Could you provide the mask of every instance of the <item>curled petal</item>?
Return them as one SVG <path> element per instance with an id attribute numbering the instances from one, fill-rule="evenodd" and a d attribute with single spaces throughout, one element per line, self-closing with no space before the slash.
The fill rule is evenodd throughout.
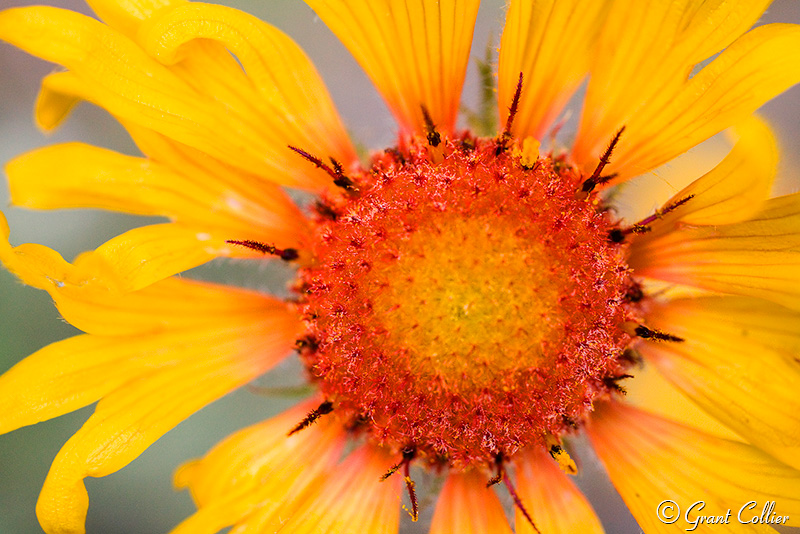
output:
<path id="1" fill-rule="evenodd" d="M 228 243 L 229 234 L 225 232 L 205 232 L 193 227 L 174 223 L 166 223 L 135 228 L 108 241 L 93 251 L 82 254 L 74 261 L 80 272 L 101 273 L 121 292 L 133 291 L 205 263 L 217 257 L 233 257 L 250 258 L 263 257 L 258 252 Z"/>
<path id="2" fill-rule="evenodd" d="M 185 281 L 165 280 L 143 292 L 126 295 L 136 284 L 127 283 L 118 276 L 127 269 L 134 277 L 130 282 L 142 281 L 137 274 L 136 255 L 127 256 L 128 264 L 122 258 L 117 269 L 100 255 L 86 253 L 78 257 L 74 263 L 67 262 L 55 251 L 42 245 L 28 244 L 12 247 L 8 242 L 8 228 L 5 218 L 0 212 L 0 228 L 5 232 L 0 243 L 0 259 L 5 267 L 27 284 L 50 293 L 63 316 L 73 324 L 87 332 L 102 334 L 122 334 L 165 329 L 174 324 L 184 324 L 208 311 L 232 312 L 238 308 L 245 309 L 258 306 L 260 296 L 254 300 L 249 293 L 229 288 L 220 289 L 213 286 Z M 111 254 L 104 247 L 113 249 L 113 244 L 123 242 L 128 234 L 124 234 L 100 248 L 103 254 Z M 138 267 L 151 274 L 159 269 L 145 266 L 148 260 L 146 256 L 143 262 L 139 259 Z M 153 243 L 141 246 L 146 251 Z M 179 296 L 184 300 L 170 302 Z M 144 227 L 145 235 L 150 227 Z"/>
<path id="3" fill-rule="evenodd" d="M 250 84 L 235 61 L 219 47 L 192 48 L 186 60 L 193 58 L 207 69 L 205 74 L 194 71 L 192 76 L 184 76 L 179 65 L 171 69 L 152 58 L 133 41 L 94 19 L 66 10 L 40 6 L 5 10 L 0 15 L 0 37 L 34 55 L 65 66 L 74 78 L 49 82 L 50 114 L 43 111 L 47 106 L 40 104 L 40 122 L 46 127 L 53 127 L 68 109 L 63 101 L 80 97 L 102 106 L 121 121 L 158 132 L 178 142 L 199 150 L 234 167 L 268 181 L 316 189 L 326 186 L 328 177 L 291 153 L 286 144 L 296 140 L 289 132 L 305 131 L 320 132 L 309 149 L 349 164 L 356 159 L 337 121 L 338 135 L 325 126 L 329 114 L 323 103 L 326 96 L 318 98 L 322 108 L 292 109 L 294 103 L 302 102 L 310 106 L 309 98 L 324 92 L 316 78 L 285 79 L 296 69 L 305 74 L 312 68 L 290 40 L 266 24 L 274 43 L 261 53 L 274 59 L 282 54 L 298 65 L 276 73 L 276 82 L 285 87 L 287 83 L 309 83 L 308 93 L 296 90 L 299 100 L 272 101 L 271 115 L 259 116 L 248 107 L 248 100 L 254 100 L 252 93 L 222 92 L 225 79 L 244 78 L 243 88 Z M 140 31 L 148 44 L 158 37 L 159 23 L 171 13 L 181 13 L 179 6 L 162 11 Z M 164 35 L 164 46 L 177 45 L 192 39 L 191 34 Z M 317 112 L 321 121 L 303 125 L 298 121 L 301 116 L 316 118 Z M 278 135 L 275 126 L 286 126 L 287 135 Z M 206 91 L 202 81 L 207 81 L 214 90 Z M 329 143 L 343 148 L 334 152 Z"/>
<path id="4" fill-rule="evenodd" d="M 42 80 L 41 87 L 35 105 L 35 118 L 37 126 L 45 131 L 50 131 L 58 127 L 80 101 L 88 99 L 80 80 L 70 71 L 51 73 Z"/>
<path id="5" fill-rule="evenodd" d="M 258 315 L 248 322 L 236 321 L 235 326 L 223 325 L 218 328 L 207 328 L 200 333 L 193 331 L 179 333 L 169 347 L 157 336 L 143 339 L 152 343 L 151 351 L 155 358 L 164 353 L 182 356 L 178 363 L 132 376 L 119 388 L 107 394 L 98 402 L 95 412 L 59 452 L 49 472 L 37 504 L 37 517 L 47 533 L 83 532 L 88 500 L 82 480 L 87 476 L 98 477 L 113 473 L 128 464 L 165 433 L 199 409 L 259 376 L 276 363 L 289 351 L 298 332 L 296 317 L 279 314 L 272 319 Z M 119 338 L 120 344 L 130 343 L 129 339 Z"/>
<path id="6" fill-rule="evenodd" d="M 308 164 L 288 149 L 287 145 L 301 147 L 325 159 L 333 157 L 347 168 L 356 162 L 357 158 L 322 80 L 305 54 L 290 38 L 275 28 L 246 13 L 223 6 L 195 3 L 182 5 L 161 12 L 142 27 L 138 35 L 141 46 L 161 63 L 172 66 L 189 83 L 195 84 L 195 89 L 211 98 L 222 100 L 225 108 L 237 110 L 242 120 L 257 116 L 256 126 L 264 143 L 262 157 L 271 167 L 272 179 L 278 180 L 281 175 L 295 174 L 281 182 L 289 185 L 313 185 L 309 182 L 315 175 L 317 180 L 327 183 L 326 175 Z M 211 43 L 221 45 L 236 57 L 241 67 L 220 47 L 212 48 Z M 247 78 L 241 77 L 242 67 Z"/>
<path id="7" fill-rule="evenodd" d="M 141 23 L 151 17 L 162 9 L 185 2 L 185 0 L 86 0 L 88 4 L 98 16 L 109 25 L 131 37 L 134 37 Z"/>

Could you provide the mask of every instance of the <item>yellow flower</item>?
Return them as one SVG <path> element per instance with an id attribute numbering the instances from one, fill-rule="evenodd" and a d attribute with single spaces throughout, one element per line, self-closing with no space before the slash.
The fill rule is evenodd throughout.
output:
<path id="1" fill-rule="evenodd" d="M 300 48 L 273 26 L 227 7 L 173 0 L 89 0 L 102 22 L 62 9 L 36 6 L 0 12 L 0 38 L 65 68 L 46 77 L 35 108 L 39 127 L 54 129 L 81 99 L 102 106 L 121 122 L 146 156 L 134 157 L 79 143 L 54 145 L 19 156 L 6 166 L 14 205 L 40 209 L 90 207 L 168 217 L 170 222 L 136 228 L 67 263 L 52 249 L 32 243 L 11 247 L 4 218 L 0 261 L 24 282 L 50 293 L 64 319 L 87 333 L 44 347 L 0 377 L 0 433 L 97 403 L 95 412 L 58 453 L 41 491 L 36 514 L 47 533 L 83 533 L 89 500 L 82 480 L 114 473 L 196 410 L 263 375 L 295 347 L 318 394 L 277 417 L 238 432 L 177 472 L 176 486 L 189 489 L 199 510 L 173 532 L 201 532 L 384 533 L 398 532 L 402 492 L 416 520 L 415 480 L 426 470 L 444 478 L 429 532 L 512 532 L 492 483 L 502 483 L 515 504 L 515 532 L 602 532 L 598 517 L 569 477 L 578 470 L 568 451 L 571 438 L 585 432 L 633 515 L 646 532 L 671 532 L 732 509 L 731 530 L 800 522 L 800 359 L 800 194 L 769 198 L 777 162 L 775 139 L 754 110 L 800 80 L 800 25 L 770 24 L 749 31 L 770 1 L 511 0 L 500 47 L 497 78 L 500 130 L 483 139 L 455 126 L 478 0 L 306 0 L 366 70 L 400 125 L 396 145 L 360 162 L 320 78 Z M 650 171 L 731 126 L 737 139 L 726 158 L 640 221 L 621 220 L 614 212 L 614 186 Z M 217 257 L 262 258 L 266 254 L 298 265 L 290 299 L 174 276 Z M 588 74 L 583 110 L 568 151 L 546 137 Z M 662 502 L 685 509 L 700 500 L 706 505 L 672 522 Z M 305 189 L 314 200 L 297 206 L 285 189 Z"/>

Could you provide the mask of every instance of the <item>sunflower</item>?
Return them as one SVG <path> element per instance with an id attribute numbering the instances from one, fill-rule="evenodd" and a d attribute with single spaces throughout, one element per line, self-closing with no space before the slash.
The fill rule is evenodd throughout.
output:
<path id="1" fill-rule="evenodd" d="M 600 520 L 570 478 L 579 470 L 571 443 L 585 434 L 634 517 L 646 533 L 723 528 L 756 533 L 800 522 L 800 427 L 797 388 L 800 383 L 800 194 L 770 198 L 777 165 L 776 139 L 753 111 L 800 80 L 800 25 L 770 24 L 751 29 L 770 1 L 511 0 L 498 55 L 496 107 L 477 115 L 473 131 L 456 126 L 478 0 L 306 0 L 366 71 L 400 126 L 394 146 L 359 157 L 316 70 L 292 39 L 259 19 L 227 7 L 174 0 L 88 0 L 100 20 L 55 7 L 16 8 L 0 12 L 0 39 L 64 68 L 45 77 L 36 105 L 36 123 L 45 130 L 54 129 L 80 100 L 98 104 L 122 123 L 143 154 L 140 158 L 80 143 L 55 144 L 14 158 L 7 167 L 13 204 L 36 209 L 87 207 L 167 217 L 170 221 L 136 228 L 67 263 L 55 250 L 36 244 L 12 245 L 4 218 L 0 261 L 25 284 L 48 291 L 64 319 L 86 333 L 46 346 L 0 377 L 0 433 L 96 404 L 95 411 L 56 456 L 37 503 L 38 520 L 47 533 L 83 533 L 89 500 L 83 479 L 117 472 L 190 414 L 267 373 L 295 349 L 314 394 L 279 416 L 236 432 L 203 456 L 178 468 L 175 485 L 189 490 L 198 510 L 172 532 L 397 533 L 403 508 L 414 521 L 419 515 L 418 482 L 435 496 L 430 533 L 512 532 L 500 495 L 512 503 L 516 533 L 602 532 Z M 623 219 L 614 204 L 625 185 L 728 128 L 735 141 L 723 160 L 641 219 Z M 296 269 L 288 298 L 175 276 L 218 257 L 289 263 Z M 583 108 L 569 144 L 555 134 L 563 109 L 587 77 Z"/>

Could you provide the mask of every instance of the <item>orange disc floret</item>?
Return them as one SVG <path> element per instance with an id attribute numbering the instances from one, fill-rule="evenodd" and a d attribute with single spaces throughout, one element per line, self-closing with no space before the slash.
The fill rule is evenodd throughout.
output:
<path id="1" fill-rule="evenodd" d="M 397 449 L 414 450 L 431 461 L 460 466 L 514 454 L 519 448 L 542 443 L 583 421 L 595 397 L 606 394 L 625 370 L 623 351 L 632 338 L 621 327 L 636 314 L 626 297 L 632 284 L 621 245 L 608 238 L 613 222 L 593 198 L 580 198 L 580 176 L 562 162 L 546 158 L 531 161 L 491 140 L 461 139 L 430 148 L 419 142 L 402 151 L 390 150 L 375 159 L 372 169 L 353 180 L 356 185 L 345 197 L 327 202 L 319 211 L 311 264 L 301 270 L 301 302 L 310 335 L 301 352 L 311 375 L 339 415 L 377 441 Z"/>

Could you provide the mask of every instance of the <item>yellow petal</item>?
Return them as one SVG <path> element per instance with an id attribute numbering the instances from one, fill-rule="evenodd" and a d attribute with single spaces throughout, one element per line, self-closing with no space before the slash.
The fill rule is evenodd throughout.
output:
<path id="1" fill-rule="evenodd" d="M 646 242 L 674 230 L 678 224 L 699 225 L 719 225 L 746 221 L 758 213 L 770 195 L 777 169 L 778 156 L 776 140 L 769 126 L 757 117 L 752 117 L 734 129 L 740 138 L 729 154 L 712 170 L 680 191 L 667 201 L 664 206 L 674 205 L 685 199 L 690 199 L 651 224 L 651 231 L 635 237 L 634 241 L 640 239 Z"/>
<path id="2" fill-rule="evenodd" d="M 731 508 L 730 526 L 699 524 L 695 532 L 712 533 L 722 531 L 775 533 L 770 526 L 753 524 L 741 525 L 737 519 L 738 510 L 753 500 L 758 504 L 758 509 L 743 510 L 742 517 L 746 522 L 757 516 L 768 501 L 776 501 L 775 514 L 790 516 L 789 524 L 797 525 L 800 512 L 800 472 L 775 460 L 755 447 L 710 436 L 700 431 L 688 428 L 618 403 L 600 405 L 587 429 L 593 445 L 614 484 L 642 529 L 648 533 L 681 533 L 692 526 L 685 521 L 686 510 L 694 503 L 702 501 L 706 504 L 702 510 L 694 509 L 688 516 L 692 520 L 699 515 L 724 515 Z M 667 500 L 673 500 L 680 509 L 673 525 L 660 522 L 656 511 L 671 512 L 659 504 Z"/>
<path id="3" fill-rule="evenodd" d="M 0 226 L 4 231 L 0 244 L 0 262 L 26 284 L 49 292 L 59 305 L 69 306 L 68 300 L 106 301 L 120 298 L 121 293 L 141 288 L 177 272 L 206 261 L 219 252 L 254 257 L 248 249 L 241 247 L 237 250 L 222 239 L 174 224 L 164 224 L 138 228 L 113 239 L 94 251 L 81 254 L 72 265 L 65 261 L 59 253 L 45 246 L 28 243 L 13 248 L 8 242 L 9 232 L 5 217 L 0 213 Z"/>
<path id="4" fill-rule="evenodd" d="M 721 51 L 743 34 L 755 24 L 774 0 L 690 0 L 682 2 L 682 18 L 678 24 L 680 30 L 676 44 L 683 49 L 689 62 L 698 63 Z"/>
<path id="5" fill-rule="evenodd" d="M 494 534 L 512 534 L 502 506 L 493 489 L 486 486 L 487 477 L 478 471 L 471 471 L 467 473 L 451 473 L 447 478 L 439 496 L 430 529 L 430 534 L 484 534 L 490 532 Z"/>
<path id="6" fill-rule="evenodd" d="M 520 139 L 530 135 L 540 140 L 588 72 L 593 48 L 601 26 L 605 2 L 578 0 L 537 0 L 533 1 L 513 0 L 508 10 L 500 48 L 498 74 L 498 105 L 503 125 L 515 92 L 520 72 L 524 77 L 520 103 L 514 123 L 513 133 Z"/>
<path id="7" fill-rule="evenodd" d="M 105 336 L 136 335 L 166 332 L 220 322 L 226 318 L 235 318 L 254 313 L 261 313 L 270 300 L 262 294 L 236 288 L 178 278 L 169 278 L 137 291 L 123 294 L 99 288 L 68 286 L 54 286 L 50 292 L 62 316 L 73 325 L 88 333 Z"/>
<path id="8" fill-rule="evenodd" d="M 160 10 L 172 5 L 183 3 L 186 0 L 86 0 L 87 3 L 99 17 L 109 25 L 131 37 L 135 36 L 138 29 L 142 22 L 150 18 Z"/>
<path id="9" fill-rule="evenodd" d="M 425 106 L 438 130 L 449 134 L 455 126 L 463 82 L 471 46 L 473 30 L 479 5 L 479 0 L 356 0 L 305 0 L 308 4 L 338 37 L 364 69 L 388 104 L 404 133 L 424 133 L 425 127 L 421 107 Z"/>
<path id="10" fill-rule="evenodd" d="M 693 66 L 728 42 L 756 20 L 768 2 L 706 2 L 704 6 L 696 0 L 664 3 L 619 1 L 609 16 L 588 90 L 581 127 L 572 157 L 583 167 L 592 167 L 616 131 L 623 126 L 627 127 L 606 171 L 619 173 L 617 181 L 639 174 L 658 166 L 749 115 L 768 100 L 800 81 L 800 52 L 794 53 L 800 42 L 800 27 L 793 25 L 770 25 L 758 28 L 742 36 L 709 65 L 690 78 Z M 615 16 L 617 6 L 624 8 L 625 16 Z"/>
<path id="11" fill-rule="evenodd" d="M 348 168 L 357 161 L 357 157 L 322 80 L 305 54 L 290 38 L 275 28 L 250 15 L 228 7 L 208 4 L 184 4 L 164 10 L 143 25 L 138 34 L 140 45 L 161 63 L 168 65 L 198 92 L 218 101 L 217 105 L 251 124 L 265 144 L 260 156 L 271 166 L 268 178 L 289 185 L 316 187 L 327 185 L 331 178 L 288 149 L 287 145 L 299 147 L 323 159 L 334 158 Z"/>
<path id="12" fill-rule="evenodd" d="M 152 127 L 162 123 L 171 123 L 170 131 L 180 138 L 195 138 L 204 134 L 197 126 L 213 122 L 209 112 L 195 107 L 204 104 L 203 100 L 167 69 L 146 56 L 134 43 L 94 19 L 66 10 L 41 6 L 11 9 L 0 12 L 0 37 L 37 57 L 63 65 L 79 79 L 84 90 L 91 93 L 91 97 L 114 114 Z M 215 137 L 217 142 L 225 143 L 220 130 Z"/>
<path id="13" fill-rule="evenodd" d="M 176 487 L 189 487 L 199 508 L 198 512 L 179 525 L 171 534 L 214 534 L 219 530 L 240 522 L 257 509 L 259 517 L 268 518 L 273 514 L 288 515 L 319 477 L 333 469 L 341 454 L 346 438 L 345 430 L 334 417 L 324 418 L 295 435 L 287 436 L 288 432 L 314 408 L 319 405 L 320 399 L 315 397 L 272 419 L 237 432 L 216 446 L 204 457 L 183 466 L 176 474 Z"/>
<path id="14" fill-rule="evenodd" d="M 302 402 L 278 416 L 239 431 L 219 443 L 202 458 L 191 462 L 177 471 L 175 479 L 176 488 L 189 488 L 193 498 L 200 509 L 226 496 L 231 491 L 246 488 L 253 491 L 270 477 L 274 478 L 273 485 L 286 480 L 285 487 L 280 493 L 289 494 L 288 489 L 294 481 L 306 485 L 318 475 L 322 466 L 338 462 L 346 436 L 345 429 L 335 417 L 323 417 L 312 425 L 290 436 L 289 432 L 321 403 L 321 399 L 317 396 Z M 320 461 L 319 465 L 306 464 L 312 458 Z M 314 454 L 300 453 L 307 450 L 315 450 Z M 276 476 L 285 469 L 285 476 Z M 307 465 L 309 469 L 302 473 Z"/>
<path id="15" fill-rule="evenodd" d="M 581 492 L 545 450 L 542 448 L 524 453 L 514 461 L 517 466 L 517 475 L 516 488 L 521 500 L 541 533 L 566 533 L 577 532 L 588 534 L 601 534 L 605 531 L 591 506 Z M 531 534 L 535 532 L 521 512 L 517 509 L 515 524 L 517 534 Z"/>
<path id="16" fill-rule="evenodd" d="M 169 346 L 155 336 L 149 338 L 153 353 L 173 353 L 180 363 L 131 377 L 124 385 L 103 397 L 98 403 L 95 412 L 59 452 L 50 470 L 37 504 L 37 516 L 47 534 L 82 532 L 89 500 L 82 481 L 86 476 L 101 477 L 117 471 L 137 457 L 151 444 L 187 417 L 204 406 L 257 377 L 278 362 L 290 349 L 297 334 L 296 328 L 287 328 L 288 324 L 298 325 L 295 318 L 288 319 L 283 315 L 274 320 L 257 315 L 247 322 L 237 321 L 235 325 L 184 333 Z M 121 344 L 129 343 L 130 339 L 120 338 Z"/>
<path id="17" fill-rule="evenodd" d="M 633 243 L 629 264 L 639 275 L 720 292 L 766 299 L 794 309 L 800 309 L 800 202 L 800 193 L 769 200 L 763 204 L 762 209 L 753 219 L 739 223 L 715 226 L 685 226 L 656 239 L 641 239 Z"/>
<path id="18" fill-rule="evenodd" d="M 635 377 L 625 380 L 622 384 L 626 392 L 625 400 L 628 404 L 663 418 L 723 439 L 735 441 L 746 442 L 746 440 L 705 411 L 687 397 L 685 393 L 668 380 L 648 361 L 643 361 L 629 373 Z"/>
<path id="19" fill-rule="evenodd" d="M 260 258 L 262 254 L 244 247 L 226 243 L 230 235 L 224 232 L 207 232 L 191 227 L 174 223 L 167 223 L 136 228 L 110 240 L 93 251 L 85 253 L 78 257 L 74 263 L 82 272 L 103 272 L 120 292 L 133 291 L 205 263 L 217 257 Z"/>
<path id="20" fill-rule="evenodd" d="M 764 301 L 742 298 L 709 297 L 678 300 L 655 308 L 648 314 L 647 323 L 684 338 L 685 342 L 677 344 L 643 344 L 641 351 L 674 385 L 683 391 L 699 405 L 755 445 L 795 468 L 800 469 L 800 399 L 797 394 L 797 386 L 800 382 L 800 363 L 795 359 L 800 349 L 800 314 Z"/>
<path id="21" fill-rule="evenodd" d="M 672 98 L 666 111 L 652 114 L 639 114 L 629 123 L 631 134 L 626 127 L 627 145 L 623 145 L 609 168 L 608 172 L 620 172 L 622 177 L 636 175 L 658 166 L 748 116 L 762 105 L 800 81 L 800 25 L 773 24 L 757 28 L 736 41 L 714 61 L 689 80 Z"/>
<path id="22" fill-rule="evenodd" d="M 244 530 L 240 532 L 272 532 L 280 526 L 284 532 L 296 534 L 394 534 L 398 533 L 400 503 L 399 499 L 402 477 L 395 475 L 384 481 L 379 480 L 397 460 L 382 450 L 366 444 L 349 455 L 345 461 L 331 470 L 328 477 L 319 483 L 315 497 L 304 500 L 294 514 L 287 518 L 264 525 L 258 530 Z"/>
<path id="23" fill-rule="evenodd" d="M 107 242 L 94 251 L 81 254 L 71 266 L 58 253 L 47 247 L 35 244 L 25 244 L 11 248 L 7 242 L 0 244 L 0 259 L 6 268 L 28 285 L 51 291 L 65 286 L 101 288 L 118 292 L 133 291 L 221 256 L 242 257 L 260 257 L 254 251 L 226 243 L 226 236 L 214 235 L 172 223 L 140 227 L 127 232 Z"/>
<path id="24" fill-rule="evenodd" d="M 50 131 L 56 128 L 68 115 L 73 108 L 81 101 L 87 99 L 86 93 L 83 88 L 80 81 L 73 73 L 67 71 L 50 74 L 42 80 L 40 91 L 35 104 L 35 117 L 37 125 L 44 131 Z"/>
<path id="25" fill-rule="evenodd" d="M 46 60 L 61 64 L 70 71 L 78 82 L 67 89 L 103 107 L 123 122 L 154 130 L 181 143 L 191 146 L 246 172 L 277 183 L 314 188 L 321 188 L 329 181 L 322 171 L 316 170 L 285 146 L 295 139 L 290 135 L 285 136 L 266 127 L 299 119 L 293 113 L 313 113 L 317 110 L 292 110 L 287 104 L 267 120 L 249 111 L 244 97 L 240 106 L 229 107 L 214 94 L 205 94 L 192 84 L 197 76 L 182 80 L 179 67 L 174 72 L 150 57 L 132 41 L 96 20 L 70 11 L 47 7 L 32 7 L 6 10 L 0 13 L 0 38 Z M 212 81 L 225 76 L 242 76 L 241 70 L 230 56 L 226 56 L 225 67 L 207 70 L 206 77 Z M 306 72 L 296 53 L 292 55 L 291 41 L 276 32 L 277 50 L 297 62 L 301 73 Z M 330 143 L 324 140 L 331 130 L 319 131 L 321 148 L 326 149 Z M 354 159 L 350 154 L 333 153 L 347 163 Z M 296 82 L 313 84 L 314 79 L 300 78 Z M 347 142 L 341 135 L 335 135 L 332 142 Z M 57 119 L 43 120 L 44 125 L 52 125 Z M 151 40 L 157 37 L 151 29 L 147 34 Z M 275 77 L 287 76 L 289 72 L 280 71 Z M 214 48 L 217 57 L 225 50 Z M 65 89 L 63 98 L 70 97 L 70 91 Z M 307 90 L 314 95 L 315 85 Z M 325 109 L 319 109 L 321 116 L 325 117 Z M 275 46 L 263 53 L 275 52 Z M 165 43 L 172 42 L 164 35 Z"/>
<path id="26" fill-rule="evenodd" d="M 107 150 L 79 143 L 50 146 L 30 152 L 11 161 L 6 167 L 13 204 L 39 209 L 90 207 L 147 215 L 166 216 L 199 230 L 225 232 L 230 239 L 249 239 L 268 242 L 280 248 L 298 248 L 304 242 L 306 230 L 302 214 L 278 187 L 253 180 L 257 186 L 242 190 L 238 187 L 245 179 L 230 185 L 214 174 L 181 166 L 174 168 L 145 159 L 126 156 Z"/>
<path id="27" fill-rule="evenodd" d="M 130 352 L 122 349 L 121 340 L 116 338 L 81 335 L 49 345 L 21 361 L 0 377 L 0 408 L 4 414 L 0 422 L 0 433 L 5 433 L 77 410 L 92 403 L 129 380 L 135 371 L 142 372 L 143 364 L 141 357 L 135 359 L 130 357 L 140 355 L 141 343 L 130 347 Z"/>
<path id="28" fill-rule="evenodd" d="M 59 306 L 65 306 L 65 313 L 75 312 L 91 325 L 91 320 L 85 310 L 70 308 L 75 305 L 79 308 L 92 302 L 103 303 L 121 297 L 122 293 L 137 290 L 219 256 L 250 258 L 263 257 L 259 252 L 224 242 L 226 237 L 203 232 L 176 224 L 162 224 L 137 228 L 112 239 L 94 251 L 85 253 L 77 257 L 73 264 L 67 262 L 55 251 L 39 244 L 23 244 L 12 248 L 8 242 L 8 227 L 4 217 L 0 212 L 0 221 L 5 232 L 0 242 L 0 262 L 26 284 L 48 291 Z"/>
<path id="29" fill-rule="evenodd" d="M 109 291 L 112 283 L 103 280 L 104 276 L 111 275 L 110 271 L 101 269 L 94 272 L 79 269 L 67 262 L 55 251 L 47 247 L 35 244 L 25 244 L 12 248 L 8 241 L 9 237 L 9 228 L 4 215 L 0 212 L 0 226 L 3 230 L 3 234 L 0 240 L 0 260 L 6 269 L 17 276 L 23 282 L 34 287 L 50 291 L 61 287 L 83 287 L 98 288 L 104 291 Z"/>
<path id="30" fill-rule="evenodd" d="M 225 288 L 204 284 L 174 281 L 166 284 L 159 284 L 160 298 L 148 299 L 155 291 L 115 298 L 107 293 L 105 302 L 94 302 L 93 312 L 108 316 L 93 318 L 95 324 L 129 319 L 131 324 L 118 326 L 116 330 L 128 329 L 125 335 L 82 335 L 51 344 L 21 361 L 0 377 L 0 408 L 4 415 L 0 423 L 0 433 L 4 433 L 76 410 L 92 403 L 142 374 L 177 365 L 194 357 L 194 351 L 202 351 L 203 344 L 214 344 L 217 338 L 236 336 L 246 330 L 240 326 L 265 321 L 290 332 L 298 332 L 298 321 L 281 302 L 241 290 L 233 290 L 224 298 Z M 186 299 L 184 303 L 166 302 L 166 309 L 162 308 L 169 293 L 175 299 Z M 220 310 L 211 309 L 210 303 L 228 304 Z M 197 300 L 204 296 L 212 297 L 207 304 Z"/>

